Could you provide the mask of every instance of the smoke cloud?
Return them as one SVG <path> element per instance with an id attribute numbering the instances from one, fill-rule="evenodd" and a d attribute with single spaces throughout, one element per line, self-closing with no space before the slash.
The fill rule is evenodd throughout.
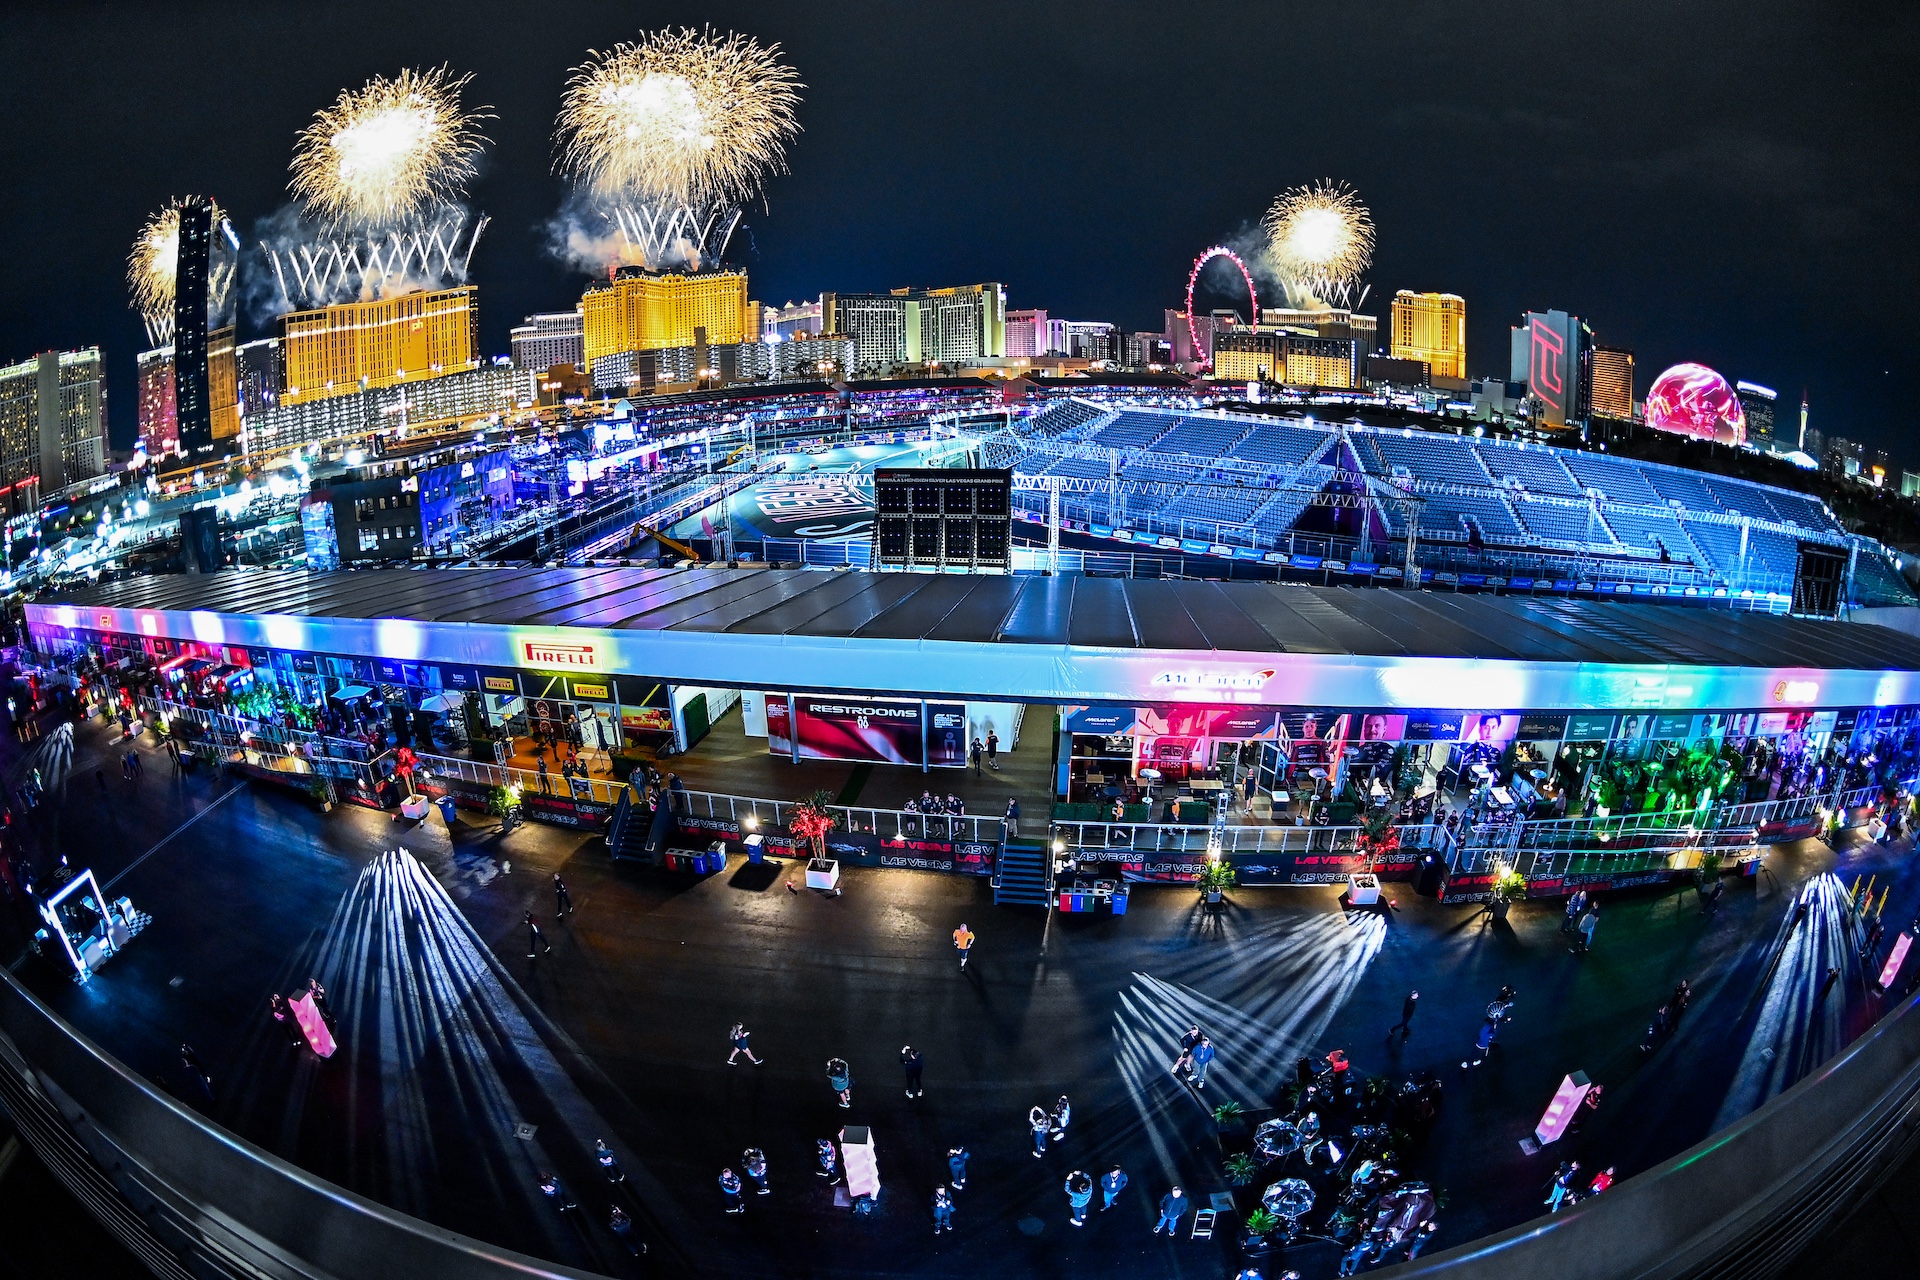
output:
<path id="1" fill-rule="evenodd" d="M 446 288 L 467 282 L 472 253 L 488 220 L 461 203 L 442 206 L 432 221 L 384 228 L 322 228 L 305 218 L 299 205 L 291 204 L 256 222 L 254 236 L 259 252 L 248 255 L 248 269 L 242 273 L 241 301 L 253 323 L 263 325 L 286 312 L 350 301 L 364 301 L 425 289 Z"/>

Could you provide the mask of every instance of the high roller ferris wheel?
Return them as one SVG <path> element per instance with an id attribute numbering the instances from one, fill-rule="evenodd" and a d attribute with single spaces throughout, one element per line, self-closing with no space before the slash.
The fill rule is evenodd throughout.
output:
<path id="1" fill-rule="evenodd" d="M 1261 317 L 1255 287 L 1246 264 L 1235 252 L 1224 246 L 1216 245 L 1205 250 L 1194 261 L 1186 286 L 1186 319 L 1191 347 L 1197 358 L 1200 348 L 1195 321 L 1194 300 L 1195 287 L 1201 273 L 1209 262 L 1216 258 L 1226 258 L 1239 270 L 1248 289 L 1250 308 L 1250 323 L 1257 325 Z M 1211 366 L 1211 351 L 1209 346 L 1207 365 Z"/>

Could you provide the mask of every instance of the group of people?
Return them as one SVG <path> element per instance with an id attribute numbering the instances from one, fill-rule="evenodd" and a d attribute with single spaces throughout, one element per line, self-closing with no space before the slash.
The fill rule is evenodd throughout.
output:
<path id="1" fill-rule="evenodd" d="M 607 1219 L 608 1228 L 634 1258 L 638 1258 L 647 1252 L 647 1245 L 638 1238 L 631 1216 L 617 1198 L 610 1201 Z M 595 1160 L 609 1189 L 609 1196 L 624 1199 L 632 1193 L 626 1188 L 627 1179 L 614 1153 L 603 1138 L 595 1138 Z M 538 1181 L 539 1189 L 561 1214 L 579 1213 L 580 1208 L 556 1173 L 541 1171 Z M 740 1189 L 739 1178 L 732 1177 L 734 1198 L 738 1200 Z M 765 1162 L 762 1156 L 759 1168 L 764 1181 Z"/>

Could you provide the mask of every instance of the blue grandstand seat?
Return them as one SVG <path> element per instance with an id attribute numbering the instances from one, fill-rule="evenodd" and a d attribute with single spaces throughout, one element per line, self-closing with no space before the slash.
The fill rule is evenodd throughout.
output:
<path id="1" fill-rule="evenodd" d="M 1110 475 L 1110 466 L 1106 460 L 1088 458 L 1068 457 L 1061 458 L 1051 470 L 1051 474 L 1067 477 L 1091 479 L 1104 479 Z"/>
<path id="2" fill-rule="evenodd" d="M 1645 465 L 1642 471 L 1648 482 L 1660 495 L 1663 501 L 1678 501 L 1684 509 L 1689 511 L 1716 512 L 1721 509 L 1718 502 L 1700 474 L 1662 465 Z"/>
<path id="3" fill-rule="evenodd" d="M 1840 527 L 1822 502 L 1806 495 L 1770 487 L 1767 491 L 1768 500 L 1780 513 L 1783 519 L 1808 530 L 1822 532 L 1840 532 Z"/>
<path id="4" fill-rule="evenodd" d="M 1175 426 L 1179 420 L 1175 415 L 1128 410 L 1119 413 L 1114 420 L 1092 436 L 1092 442 L 1101 447 L 1130 450 L 1143 450 Z"/>
<path id="5" fill-rule="evenodd" d="M 1388 432 L 1373 432 L 1364 437 L 1372 443 L 1389 471 L 1395 467 L 1405 467 L 1418 480 L 1492 487 L 1495 481 L 1463 438 L 1427 433 L 1405 435 Z"/>
<path id="6" fill-rule="evenodd" d="M 1776 522 L 1782 518 L 1770 501 L 1764 488 L 1742 481 L 1706 475 L 1702 480 L 1722 508 L 1732 514 Z"/>
<path id="7" fill-rule="evenodd" d="M 1184 454 L 1211 459 L 1219 457 L 1248 429 L 1244 421 L 1200 417 L 1181 419 L 1175 427 L 1153 443 L 1153 452 L 1168 454 Z"/>
<path id="8" fill-rule="evenodd" d="M 1103 411 L 1094 406 L 1073 400 L 1061 400 L 1053 403 L 1022 426 L 1026 432 L 1056 437 L 1103 417 Z"/>
<path id="9" fill-rule="evenodd" d="M 1562 461 L 1585 487 L 1600 489 L 1610 502 L 1665 506 L 1664 500 L 1647 482 L 1642 471 L 1636 464 L 1597 454 L 1568 454 Z"/>
<path id="10" fill-rule="evenodd" d="M 1602 508 L 1602 515 L 1622 545 L 1636 552 L 1657 555 L 1660 547 L 1664 546 L 1672 560 L 1699 564 L 1701 556 L 1671 512 L 1656 509 L 1609 506 Z"/>
<path id="11" fill-rule="evenodd" d="M 1422 531 L 1464 536 L 1467 530 L 1461 518 L 1470 518 L 1479 529 L 1483 538 L 1489 542 L 1522 543 L 1527 542 L 1527 534 L 1514 518 L 1505 501 L 1498 494 L 1466 495 L 1419 492 L 1425 503 L 1420 509 L 1419 526 Z"/>
<path id="12" fill-rule="evenodd" d="M 1517 499 L 1512 502 L 1512 509 L 1526 528 L 1538 537 L 1572 543 L 1611 545 L 1613 540 L 1605 521 L 1592 519 L 1589 507 L 1584 503 L 1576 505 Z"/>
<path id="13" fill-rule="evenodd" d="M 1515 478 L 1529 491 L 1577 497 L 1584 495 L 1584 488 L 1567 469 L 1555 452 L 1544 448 L 1524 449 L 1515 446 L 1482 441 L 1472 447 L 1489 471 L 1497 478 Z"/>
<path id="14" fill-rule="evenodd" d="M 1710 565 L 1724 575 L 1731 577 L 1740 573 L 1744 567 L 1740 553 L 1741 531 L 1737 525 L 1693 520 L 1683 520 L 1685 531 L 1690 539 L 1706 558 Z"/>
<path id="15" fill-rule="evenodd" d="M 1283 423 L 1262 423 L 1255 427 L 1251 435 L 1234 446 L 1228 455 L 1249 461 L 1266 463 L 1288 468 L 1297 467 L 1324 445 L 1334 433 L 1329 429 L 1304 428 Z"/>

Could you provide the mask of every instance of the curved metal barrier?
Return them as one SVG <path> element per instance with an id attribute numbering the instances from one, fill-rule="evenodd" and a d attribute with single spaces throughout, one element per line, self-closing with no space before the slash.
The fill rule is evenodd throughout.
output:
<path id="1" fill-rule="evenodd" d="M 1716 1280 L 1760 1280 L 1780 1274 L 1920 1147 L 1920 1003 L 1913 996 L 1822 1067 L 1748 1116 L 1679 1155 L 1573 1208 L 1377 1274 L 1399 1280 Z"/>
<path id="2" fill-rule="evenodd" d="M 326 1182 L 230 1134 L 168 1097 L 101 1050 L 0 970 L 0 1104 L 41 1160 L 119 1242 L 164 1280 L 416 1280 L 425 1275 L 477 1280 L 593 1280 L 592 1274 L 550 1264 L 432 1226 Z"/>

